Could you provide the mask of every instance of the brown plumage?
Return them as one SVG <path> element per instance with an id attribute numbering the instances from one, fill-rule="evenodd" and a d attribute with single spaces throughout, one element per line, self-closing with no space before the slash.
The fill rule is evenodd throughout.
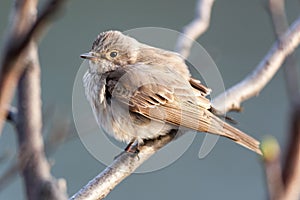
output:
<path id="1" fill-rule="evenodd" d="M 89 60 L 89 68 L 84 77 L 84 84 L 87 97 L 90 103 L 99 126 L 119 140 L 127 142 L 137 141 L 138 143 L 142 143 L 144 139 L 152 139 L 167 134 L 172 130 L 184 131 L 180 127 L 196 130 L 202 132 L 206 132 L 226 137 L 243 146 L 261 155 L 258 141 L 223 121 L 214 114 L 210 101 L 206 97 L 211 90 L 192 77 L 183 59 L 176 53 L 156 48 L 140 43 L 134 39 L 124 35 L 117 31 L 109 31 L 100 34 L 93 44 L 92 49 L 89 53 L 80 56 Z"/>

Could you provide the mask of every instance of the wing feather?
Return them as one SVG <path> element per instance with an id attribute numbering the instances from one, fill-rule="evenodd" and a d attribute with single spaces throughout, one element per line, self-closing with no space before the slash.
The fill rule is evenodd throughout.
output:
<path id="1" fill-rule="evenodd" d="M 224 122 L 208 110 L 211 106 L 210 100 L 205 97 L 212 91 L 202 84 L 198 80 L 178 74 L 166 66 L 152 66 L 140 64 L 136 64 L 133 66 L 127 66 L 115 72 L 111 72 L 107 81 L 108 85 L 114 85 L 114 87 L 109 87 L 109 92 L 113 98 L 128 107 L 131 112 L 136 113 L 151 119 L 172 124 L 177 126 L 181 126 L 203 132 L 207 132 L 223 136 L 229 138 L 246 147 L 260 154 L 259 142 L 253 138 Z"/>

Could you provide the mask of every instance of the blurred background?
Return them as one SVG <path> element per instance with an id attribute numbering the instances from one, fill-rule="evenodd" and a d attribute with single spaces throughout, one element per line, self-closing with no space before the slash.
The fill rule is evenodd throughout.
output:
<path id="1" fill-rule="evenodd" d="M 42 92 L 43 108 L 46 112 L 47 107 L 55 108 L 55 115 L 60 119 L 69 119 L 72 123 L 72 91 L 74 79 L 82 61 L 79 56 L 90 49 L 92 42 L 99 32 L 114 29 L 122 31 L 142 27 L 162 27 L 180 31 L 194 16 L 195 0 L 179 1 L 181 0 L 165 1 L 154 0 L 148 1 L 130 0 L 126 1 L 114 0 L 90 1 L 70 0 L 41 41 L 39 50 L 42 73 Z M 158 171 L 141 174 L 133 174 L 114 189 L 106 199 L 185 199 L 265 199 L 267 192 L 263 166 L 259 157 L 252 152 L 233 143 L 227 139 L 221 138 L 211 153 L 203 159 L 198 158 L 199 147 L 205 135 L 200 133 L 196 137 L 193 143 L 183 156 L 171 165 Z M 226 88 L 230 87 L 245 77 L 259 62 L 265 55 L 275 40 L 266 1 L 256 0 L 229 0 L 216 2 L 213 8 L 210 29 L 197 41 L 205 48 L 215 61 L 223 78 Z M 273 135 L 279 142 L 282 148 L 285 148 L 289 117 L 289 107 L 282 68 L 273 79 L 258 96 L 243 103 L 243 113 L 229 113 L 238 123 L 238 127 L 258 139 L 262 139 L 267 135 Z M 70 196 L 76 192 L 90 180 L 106 167 L 92 157 L 82 144 L 75 132 L 75 137 L 58 147 L 55 153 L 49 156 L 53 164 L 52 173 L 57 178 L 65 178 L 67 182 L 68 192 Z M 7 123 L 0 138 L 0 155 L 7 151 L 10 156 L 6 161 L 0 163 L 0 175 L 10 166 L 16 151 L 16 140 L 13 127 Z M 24 190 L 20 176 L 0 192 L 0 199 L 24 199 Z M 2 46 L 12 2 L 7 0 L 2 0 L 0 4 L 0 45 Z M 300 7 L 299 1 L 294 0 L 286 2 L 288 16 L 290 23 L 298 16 Z"/>

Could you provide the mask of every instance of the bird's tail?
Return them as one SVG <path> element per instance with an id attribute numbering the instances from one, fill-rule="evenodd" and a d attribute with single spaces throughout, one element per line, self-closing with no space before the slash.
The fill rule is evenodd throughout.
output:
<path id="1" fill-rule="evenodd" d="M 259 147 L 260 143 L 255 139 L 243 132 L 237 129 L 220 119 L 220 118 L 210 111 L 205 109 L 199 109 L 200 106 L 189 103 L 186 105 L 182 105 L 185 107 L 177 107 L 173 103 L 172 105 L 168 104 L 164 105 L 164 112 L 159 112 L 160 109 L 144 110 L 140 109 L 138 112 L 143 114 L 151 118 L 176 125 L 181 126 L 201 132 L 206 132 L 226 137 L 243 146 L 261 155 L 263 155 Z"/>
<path id="2" fill-rule="evenodd" d="M 214 130 L 209 130 L 208 132 L 214 131 L 218 134 L 222 136 L 226 137 L 247 148 L 259 154 L 259 155 L 263 155 L 262 154 L 260 147 L 260 142 L 243 132 L 223 121 L 219 118 L 215 116 L 213 116 L 213 123 L 217 123 L 219 125 L 215 126 L 216 124 L 212 126 Z"/>

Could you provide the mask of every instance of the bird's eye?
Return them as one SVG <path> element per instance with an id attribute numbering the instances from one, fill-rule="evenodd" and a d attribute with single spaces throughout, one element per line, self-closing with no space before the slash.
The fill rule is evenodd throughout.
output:
<path id="1" fill-rule="evenodd" d="M 113 52 L 110 52 L 110 57 L 114 58 L 119 54 L 115 51 L 111 51 Z"/>

